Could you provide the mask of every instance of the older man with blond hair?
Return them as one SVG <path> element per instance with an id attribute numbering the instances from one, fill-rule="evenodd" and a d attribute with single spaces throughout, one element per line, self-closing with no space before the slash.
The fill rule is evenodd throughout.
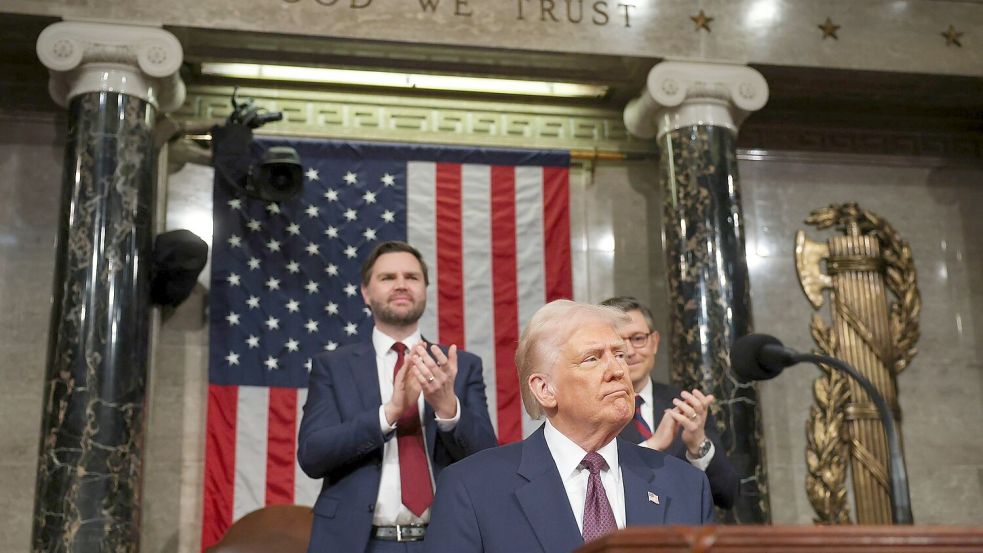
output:
<path id="1" fill-rule="evenodd" d="M 634 391 L 625 360 L 626 346 L 619 329 L 631 320 L 617 309 L 561 300 L 542 306 L 527 324 L 517 348 L 516 362 L 524 406 L 533 418 L 547 418 L 542 427 L 521 442 L 479 452 L 443 470 L 439 478 L 425 549 L 429 553 L 570 552 L 586 543 L 624 526 L 671 524 L 696 525 L 713 521 L 713 507 L 709 485 L 703 472 L 674 457 L 624 441 L 617 436 L 634 415 Z"/>

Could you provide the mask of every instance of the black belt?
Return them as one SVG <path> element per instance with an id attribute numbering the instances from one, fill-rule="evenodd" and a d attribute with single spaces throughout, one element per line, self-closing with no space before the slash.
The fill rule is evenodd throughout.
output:
<path id="1" fill-rule="evenodd" d="M 420 541 L 424 539 L 427 526 L 426 524 L 411 524 L 409 525 L 377 526 L 372 526 L 372 538 L 381 540 L 402 542 L 415 541 Z"/>

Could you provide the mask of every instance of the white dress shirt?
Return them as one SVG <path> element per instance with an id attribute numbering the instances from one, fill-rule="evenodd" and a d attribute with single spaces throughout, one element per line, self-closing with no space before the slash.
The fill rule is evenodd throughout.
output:
<path id="1" fill-rule="evenodd" d="M 380 428 L 386 438 L 384 448 L 379 491 L 373 515 L 373 525 L 384 526 L 399 524 L 425 523 L 429 521 L 430 509 L 426 510 L 421 517 L 417 517 L 402 504 L 398 446 L 395 434 L 396 425 L 389 423 L 386 417 L 384 407 L 393 397 L 393 373 L 398 354 L 391 348 L 396 340 L 382 332 L 377 328 L 373 328 L 372 341 L 376 356 L 376 363 L 382 404 L 379 409 Z M 438 427 L 441 431 L 451 431 L 460 419 L 460 402 L 458 401 L 456 416 L 451 419 L 436 419 Z M 402 341 L 407 347 L 411 347 L 422 341 L 419 329 Z M 418 407 L 422 423 L 422 418 L 424 411 L 424 398 L 421 394 L 418 400 Z M 430 465 L 431 484 L 433 488 L 433 469 Z M 432 461 L 427 455 L 428 465 Z"/>
<path id="2" fill-rule="evenodd" d="M 653 387 L 650 379 L 647 379 L 642 389 L 636 393 L 643 401 L 641 411 L 642 417 L 653 433 L 656 428 L 654 419 L 653 398 Z M 706 455 L 698 459 L 693 459 L 687 450 L 685 454 L 687 460 L 694 466 L 705 472 L 715 454 L 715 445 L 711 442 L 710 449 Z M 640 445 L 645 445 L 643 441 Z"/>
<path id="3" fill-rule="evenodd" d="M 558 431 L 547 418 L 544 429 L 546 442 L 560 475 L 572 510 L 581 533 L 583 532 L 583 519 L 589 473 L 586 468 L 581 468 L 580 464 L 587 453 L 577 444 Z M 596 452 L 604 458 L 609 468 L 601 471 L 600 477 L 619 529 L 625 527 L 626 523 L 623 479 L 618 457 L 617 440 L 613 439 Z"/>

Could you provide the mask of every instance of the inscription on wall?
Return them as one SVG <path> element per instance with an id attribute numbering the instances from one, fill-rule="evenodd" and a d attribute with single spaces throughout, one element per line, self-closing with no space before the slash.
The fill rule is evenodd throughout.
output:
<path id="1" fill-rule="evenodd" d="M 592 24 L 596 26 L 604 26 L 612 24 L 631 28 L 631 14 L 636 7 L 634 3 L 610 0 L 515 0 L 515 19 L 523 21 L 532 20 L 548 23 Z M 475 15 L 475 9 L 469 0 L 417 0 L 421 11 L 426 14 L 435 14 L 442 10 L 455 16 L 469 18 Z M 373 5 L 373 0 L 280 0 L 287 4 L 299 4 L 306 1 L 325 7 L 355 10 L 377 9 L 384 10 L 379 4 Z"/>

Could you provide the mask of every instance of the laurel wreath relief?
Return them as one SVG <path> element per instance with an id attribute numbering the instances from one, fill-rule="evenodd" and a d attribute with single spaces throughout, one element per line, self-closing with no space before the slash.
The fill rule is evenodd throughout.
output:
<path id="1" fill-rule="evenodd" d="M 806 456 L 808 473 L 806 483 L 808 497 L 817 515 L 815 522 L 819 524 L 850 524 L 850 510 L 847 504 L 846 483 L 849 441 L 845 428 L 844 407 L 850 400 L 847 377 L 827 366 L 821 366 L 823 373 L 813 384 L 814 404 L 811 408 L 806 430 L 807 438 Z M 920 336 L 919 319 L 921 300 L 910 246 L 888 222 L 873 212 L 861 208 L 855 202 L 815 209 L 804 222 L 821 230 L 833 228 L 845 233 L 855 227 L 863 235 L 873 235 L 878 239 L 885 268 L 885 284 L 896 299 L 890 306 L 890 329 L 893 347 L 891 359 L 886 360 L 897 375 L 906 368 L 917 353 L 915 345 Z M 820 353 L 832 356 L 836 354 L 837 345 L 834 330 L 814 312 L 810 326 L 810 331 Z"/>

